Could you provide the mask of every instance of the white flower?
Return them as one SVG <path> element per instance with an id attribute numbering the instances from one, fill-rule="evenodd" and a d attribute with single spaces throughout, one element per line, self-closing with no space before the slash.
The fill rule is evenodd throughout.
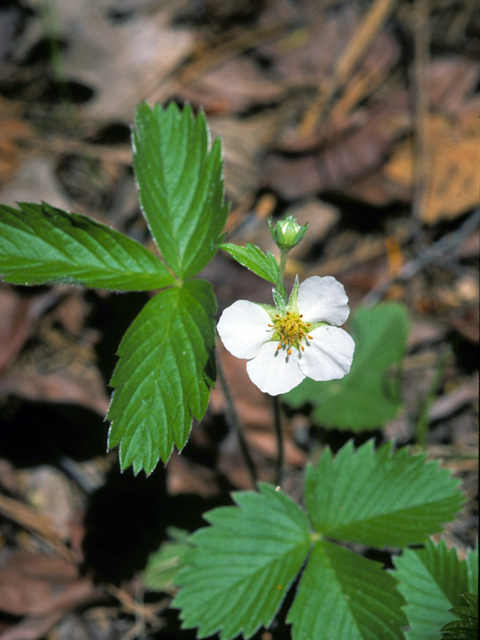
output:
<path id="1" fill-rule="evenodd" d="M 251 380 L 260 390 L 273 396 L 287 392 L 297 386 L 306 377 L 319 381 L 343 378 L 350 371 L 354 350 L 354 342 L 350 335 L 338 326 L 345 322 L 349 314 L 348 300 L 343 286 L 335 278 L 312 276 L 299 285 L 297 280 L 287 305 L 283 309 L 258 304 L 243 300 L 237 301 L 222 313 L 217 328 L 224 345 L 235 357 L 247 359 L 247 371 Z"/>

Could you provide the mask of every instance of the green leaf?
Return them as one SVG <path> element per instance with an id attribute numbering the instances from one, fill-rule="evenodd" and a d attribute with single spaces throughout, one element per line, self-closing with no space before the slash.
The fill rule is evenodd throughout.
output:
<path id="1" fill-rule="evenodd" d="M 189 535 L 187 531 L 173 527 L 168 527 L 167 533 L 171 539 L 163 542 L 158 550 L 150 555 L 142 575 L 142 581 L 146 588 L 152 590 L 169 592 L 173 590 L 173 582 L 175 577 L 178 572 L 184 565 L 184 558 L 191 547 L 187 539 Z"/>
<path id="2" fill-rule="evenodd" d="M 164 110 L 159 104 L 152 108 L 143 103 L 137 109 L 133 134 L 133 161 L 140 194 L 140 201 L 151 232 L 167 264 L 178 277 L 185 279 L 198 273 L 213 257 L 217 250 L 229 208 L 224 202 L 223 165 L 220 140 L 216 139 L 209 150 L 209 133 L 204 114 L 200 112 L 194 117 L 188 104 L 181 112 L 173 102 Z"/>
<path id="3" fill-rule="evenodd" d="M 404 354 L 409 327 L 407 311 L 403 306 L 396 303 L 383 303 L 371 308 L 364 307 L 357 310 L 351 318 L 350 329 L 355 342 L 355 351 L 350 373 L 342 379 L 323 382 L 316 382 L 307 378 L 298 386 L 283 397 L 284 401 L 295 408 L 307 403 L 313 404 L 313 417 L 321 426 L 359 431 L 380 426 L 396 416 L 402 405 L 401 391 L 398 369 Z"/>
<path id="4" fill-rule="evenodd" d="M 229 243 L 219 244 L 219 248 L 226 251 L 238 262 L 249 269 L 262 278 L 274 284 L 277 283 L 279 272 L 279 266 L 277 261 L 273 254 L 269 251 L 265 254 L 259 247 L 247 242 L 245 247 Z"/>
<path id="5" fill-rule="evenodd" d="M 441 632 L 443 635 L 442 640 L 476 640 L 478 637 L 478 595 L 472 594 L 463 594 L 462 597 L 467 601 L 467 606 L 454 607 L 449 611 L 459 618 L 459 620 L 455 620 L 442 627 Z"/>
<path id="6" fill-rule="evenodd" d="M 376 562 L 367 559 L 339 546 L 326 541 L 320 541 L 316 545 L 304 571 L 294 603 L 288 614 L 287 621 L 293 624 L 292 633 L 293 640 L 322 640 L 337 639 L 360 640 L 398 640 L 405 638 L 401 628 L 408 623 L 401 607 L 404 603 L 402 596 L 395 590 L 396 581 Z"/>
<path id="7" fill-rule="evenodd" d="M 186 557 L 187 567 L 178 574 L 176 581 L 182 588 L 173 603 L 174 607 L 182 609 L 181 616 L 184 628 L 199 627 L 198 638 L 203 638 L 218 632 L 223 640 L 228 640 L 243 632 L 245 638 L 250 638 L 261 625 L 268 626 L 273 618 L 306 557 L 311 543 L 308 521 L 303 511 L 291 498 L 271 485 L 264 483 L 259 485 L 260 492 L 239 492 L 233 496 L 238 507 L 223 507 L 209 512 L 204 516 L 212 526 L 197 531 L 190 540 L 196 547 Z"/>
<path id="8" fill-rule="evenodd" d="M 66 212 L 47 204 L 19 203 L 19 209 L 0 204 L 0 272 L 6 282 L 24 285 L 38 285 L 46 283 L 58 283 L 77 284 L 93 287 L 126 291 L 131 290 L 150 290 L 164 287 L 173 283 L 174 279 L 161 262 L 142 245 L 120 233 L 83 215 Z"/>
<path id="9" fill-rule="evenodd" d="M 220 632 L 222 639 L 230 640 L 242 632 L 247 639 L 262 625 L 268 626 L 280 606 L 283 594 L 295 577 L 308 552 L 310 541 L 317 540 L 299 583 L 299 589 L 286 621 L 293 623 L 293 640 L 344 638 L 351 640 L 401 640 L 407 619 L 402 610 L 405 600 L 396 589 L 396 578 L 382 569 L 380 565 L 328 541 L 326 537 L 376 546 L 397 546 L 422 540 L 444 520 L 450 519 L 462 501 L 454 480 L 435 463 L 425 463 L 425 456 L 410 456 L 405 449 L 393 454 L 390 443 L 375 453 L 372 440 L 355 452 L 350 442 L 333 458 L 329 449 L 325 450 L 317 468 L 310 466 L 307 471 L 305 498 L 309 516 L 316 533 L 309 535 L 306 515 L 290 498 L 270 485 L 261 484 L 261 494 L 250 492 L 237 494 L 235 500 L 238 506 L 214 510 L 205 517 L 213 525 L 196 533 L 191 540 L 195 547 L 185 558 L 186 567 L 177 575 L 176 582 L 182 588 L 173 605 L 180 608 L 185 628 L 199 627 L 199 639 Z"/>
<path id="10" fill-rule="evenodd" d="M 122 339 L 118 353 L 120 358 L 110 383 L 115 389 L 107 417 L 112 421 L 109 434 L 109 448 L 120 444 L 120 460 L 122 469 L 132 465 L 135 473 L 144 468 L 147 474 L 153 471 L 160 457 L 166 464 L 175 444 L 181 450 L 187 441 L 191 430 L 192 417 L 201 420 L 207 408 L 210 388 L 214 385 L 215 373 L 214 354 L 215 332 L 214 316 L 216 305 L 211 285 L 203 280 L 193 280 L 176 287 L 162 291 L 150 300 L 131 325 Z"/>
<path id="11" fill-rule="evenodd" d="M 399 581 L 398 588 L 408 603 L 405 609 L 411 628 L 407 633 L 408 640 L 438 640 L 440 627 L 453 620 L 454 616 L 447 610 L 462 604 L 460 594 L 473 592 L 478 589 L 477 584 L 472 584 L 468 566 L 472 561 L 478 563 L 478 553 L 470 552 L 467 561 L 459 560 L 456 549 L 448 549 L 444 541 L 441 539 L 437 547 L 430 539 L 423 549 L 406 549 L 402 556 L 394 559 L 396 570 L 395 574 Z"/>
<path id="12" fill-rule="evenodd" d="M 440 468 L 437 462 L 426 463 L 424 454 L 411 456 L 405 447 L 392 454 L 392 444 L 388 443 L 375 452 L 373 439 L 354 452 L 351 440 L 333 458 L 329 448 L 325 449 L 317 467 L 310 465 L 307 470 L 305 493 L 308 513 L 316 531 L 330 538 L 365 544 L 375 547 L 393 546 L 397 547 L 423 542 L 428 535 L 442 530 L 442 523 L 452 520 L 465 499 L 457 489 L 459 482 L 453 478 L 448 470 Z"/>
<path id="13" fill-rule="evenodd" d="M 468 577 L 469 591 L 471 593 L 478 593 L 478 581 L 479 583 L 478 574 L 479 567 L 478 558 L 478 537 L 477 542 L 475 550 L 468 553 L 466 560 L 467 576 Z"/>

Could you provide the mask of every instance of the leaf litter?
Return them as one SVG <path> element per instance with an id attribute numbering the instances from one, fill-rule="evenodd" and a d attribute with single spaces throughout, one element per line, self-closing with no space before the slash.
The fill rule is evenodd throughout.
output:
<path id="1" fill-rule="evenodd" d="M 477 418 L 478 340 L 478 220 L 465 237 L 456 233 L 479 205 L 478 141 L 479 23 L 471 3 L 431 2 L 428 25 L 433 46 L 422 68 L 427 109 L 419 119 L 410 79 L 419 54 L 415 49 L 411 3 L 377 0 L 369 13 L 361 2 L 267 0 L 263 3 L 173 0 L 162 4 L 148 0 L 56 1 L 51 32 L 36 1 L 14 8 L 16 22 L 0 20 L 0 29 L 7 29 L 0 73 L 0 185 L 2 201 L 40 200 L 88 214 L 144 242 L 148 235 L 134 197 L 122 198 L 132 190 L 131 157 L 125 136 L 137 101 L 174 100 L 205 108 L 213 133 L 223 136 L 227 194 L 233 205 L 226 240 L 274 251 L 265 218 L 291 212 L 310 225 L 307 241 L 299 244 L 286 271 L 292 276 L 333 275 L 343 282 L 354 307 L 365 299 L 397 300 L 406 303 L 412 316 L 412 332 L 403 374 L 405 409 L 385 428 L 382 438 L 411 443 L 415 421 L 431 392 L 427 454 L 442 458 L 462 481 L 469 500 L 465 514 L 445 535 L 461 549 L 473 544 L 476 531 Z M 82 623 L 98 630 L 102 618 L 114 635 L 114 620 L 105 605 L 105 591 L 78 573 L 86 516 L 92 495 L 118 474 L 115 457 L 93 444 L 82 460 L 74 460 L 58 430 L 72 429 L 72 418 L 50 412 L 49 407 L 83 407 L 80 421 L 88 434 L 108 407 L 108 381 L 113 367 L 114 335 L 130 324 L 123 304 L 109 294 L 59 290 L 26 291 L 0 286 L 0 416 L 4 425 L 26 430 L 42 416 L 59 424 L 39 431 L 54 442 L 55 455 L 37 459 L 31 473 L 38 490 L 21 483 L 26 465 L 12 443 L 0 442 L 0 486 L 5 497 L 0 542 L 3 575 L 12 589 L 0 608 L 20 619 L 1 619 L 1 638 L 65 638 Z M 214 500 L 225 504 L 228 489 L 250 486 L 236 438 L 225 429 L 223 393 L 216 388 L 204 423 L 195 426 L 186 452 L 167 468 L 163 498 L 197 496 L 187 510 L 206 511 Z M 222 353 L 227 375 L 237 390 L 238 409 L 261 479 L 272 479 L 276 453 L 269 400 L 248 385 L 243 364 Z M 205 273 L 216 286 L 221 309 L 240 298 L 268 301 L 270 286 L 218 254 Z M 284 415 L 286 490 L 298 498 L 305 461 L 316 437 L 309 414 Z M 58 499 L 60 534 L 40 499 L 48 475 L 35 471 L 46 466 L 84 493 L 75 510 Z M 116 592 L 114 608 L 129 621 L 122 631 L 136 629 L 132 612 L 142 610 L 135 578 L 124 583 L 130 606 Z M 424 207 L 414 216 L 411 208 L 420 188 L 416 163 L 422 138 L 427 165 Z M 438 386 L 432 391 L 431 384 L 448 344 L 454 345 Z M 60 44 L 60 65 L 55 71 L 47 43 Z M 322 430 L 319 444 L 332 443 L 333 433 Z M 62 585 L 64 600 L 52 598 L 53 586 Z M 99 484 L 87 482 L 92 467 L 100 476 Z M 452 233 L 454 243 L 442 250 L 441 240 Z M 108 127 L 113 133 L 107 143 L 97 141 Z M 142 629 L 155 627 L 151 616 Z M 171 521 L 184 524 L 178 513 Z"/>

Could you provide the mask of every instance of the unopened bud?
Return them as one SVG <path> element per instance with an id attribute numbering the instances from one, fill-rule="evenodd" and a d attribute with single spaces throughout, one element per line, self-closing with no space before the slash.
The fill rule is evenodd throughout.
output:
<path id="1" fill-rule="evenodd" d="M 274 226 L 271 219 L 268 220 L 273 239 L 277 245 L 282 250 L 290 250 L 300 242 L 304 236 L 308 228 L 308 223 L 304 225 L 299 225 L 295 217 L 291 215 L 288 215 Z"/>

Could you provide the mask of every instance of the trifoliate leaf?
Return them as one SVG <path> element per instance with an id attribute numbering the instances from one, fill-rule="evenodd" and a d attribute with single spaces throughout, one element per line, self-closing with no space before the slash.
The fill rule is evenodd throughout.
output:
<path id="1" fill-rule="evenodd" d="M 266 254 L 257 246 L 247 242 L 245 247 L 229 243 L 220 244 L 219 248 L 228 252 L 237 262 L 246 267 L 262 278 L 274 284 L 277 283 L 279 272 L 279 265 L 273 254 L 269 250 Z"/>
<path id="2" fill-rule="evenodd" d="M 470 594 L 463 594 L 462 597 L 467 602 L 467 606 L 454 607 L 449 611 L 460 620 L 455 620 L 445 625 L 441 630 L 442 636 L 442 640 L 476 640 L 478 637 L 478 595 Z"/>
<path id="3" fill-rule="evenodd" d="M 192 418 L 201 419 L 207 408 L 210 389 L 213 385 L 215 377 L 214 351 L 215 335 L 214 315 L 216 307 L 211 285 L 203 280 L 193 280 L 176 287 L 162 291 L 150 300 L 131 325 L 122 339 L 118 353 L 120 358 L 110 383 L 115 389 L 107 417 L 112 423 L 109 434 L 109 448 L 120 444 L 120 459 L 122 470 L 133 464 L 135 474 L 143 468 L 148 474 L 152 471 L 160 458 L 167 463 L 175 443 L 180 451 L 187 441 L 191 430 Z"/>
<path id="4" fill-rule="evenodd" d="M 406 625 L 407 620 L 401 608 L 405 601 L 395 588 L 396 582 L 378 563 L 367 559 L 339 546 L 326 541 L 319 541 L 315 546 L 302 576 L 294 603 L 288 614 L 287 621 L 293 624 L 292 631 L 293 640 L 324 640 L 337 639 L 360 640 L 403 640 L 402 627 Z"/>
<path id="5" fill-rule="evenodd" d="M 185 559 L 187 566 L 177 575 L 176 582 L 182 588 L 172 604 L 180 609 L 184 628 L 199 627 L 198 638 L 203 638 L 218 632 L 223 640 L 229 640 L 241 633 L 247 638 L 251 637 L 262 624 L 268 627 L 305 559 L 311 543 L 308 521 L 303 511 L 289 496 L 267 484 L 260 484 L 260 492 L 240 492 L 233 496 L 238 507 L 224 507 L 208 512 L 204 517 L 213 525 L 198 531 L 190 538 L 196 549 L 188 553 Z"/>
<path id="6" fill-rule="evenodd" d="M 0 274 L 6 282 L 24 285 L 38 285 L 46 283 L 80 284 L 92 287 L 126 291 L 131 290 L 150 290 L 164 287 L 173 283 L 174 279 L 162 263 L 142 245 L 120 233 L 83 215 L 66 212 L 47 204 L 19 203 L 19 209 L 0 204 Z"/>
<path id="7" fill-rule="evenodd" d="M 398 588 L 408 603 L 404 610 L 411 626 L 407 634 L 408 640 L 438 640 L 440 627 L 454 620 L 454 615 L 448 610 L 463 604 L 460 594 L 472 593 L 478 589 L 477 584 L 471 584 L 471 574 L 468 570 L 468 565 L 472 560 L 478 562 L 478 553 L 470 552 L 467 561 L 459 560 L 456 549 L 448 549 L 443 539 L 436 546 L 430 539 L 423 549 L 406 549 L 402 556 L 394 559 L 396 570 L 395 574 L 399 582 Z"/>
<path id="8" fill-rule="evenodd" d="M 392 454 L 392 444 L 388 443 L 375 452 L 372 439 L 355 451 L 351 440 L 333 458 L 329 448 L 325 449 L 317 467 L 310 465 L 307 470 L 305 493 L 307 509 L 315 530 L 329 538 L 365 544 L 375 547 L 393 546 L 398 547 L 422 542 L 431 534 L 442 530 L 441 524 L 451 520 L 464 502 L 463 495 L 457 490 L 458 480 L 454 479 L 448 470 L 440 468 L 437 462 L 426 462 L 424 454 L 411 456 L 405 447 Z"/>
<path id="9" fill-rule="evenodd" d="M 413 457 L 404 449 L 393 455 L 389 444 L 374 452 L 372 441 L 355 451 L 349 443 L 333 459 L 329 449 L 324 452 L 318 467 L 308 467 L 305 494 L 309 518 L 317 532 L 309 535 L 305 513 L 286 496 L 269 485 L 261 485 L 261 494 L 247 492 L 236 495 L 237 506 L 211 511 L 205 518 L 213 525 L 196 533 L 191 540 L 195 547 L 185 558 L 186 568 L 180 571 L 175 581 L 182 588 L 173 605 L 180 608 L 185 627 L 199 626 L 199 639 L 220 632 L 222 640 L 230 640 L 242 632 L 247 639 L 262 625 L 268 625 L 280 606 L 281 598 L 275 589 L 283 591 L 295 577 L 308 551 L 310 539 L 316 543 L 300 581 L 298 592 L 286 621 L 293 623 L 292 632 L 294 640 L 345 638 L 356 640 L 391 640 L 404 638 L 402 629 L 408 622 L 401 608 L 405 601 L 395 588 L 396 580 L 376 563 L 325 540 L 331 538 L 377 546 L 398 546 L 422 540 L 443 521 L 450 519 L 463 500 L 450 474 L 433 463 L 426 463 L 424 455 Z"/>
<path id="10" fill-rule="evenodd" d="M 404 354 L 409 327 L 407 312 L 403 306 L 395 303 L 383 303 L 371 308 L 364 307 L 357 310 L 352 316 L 349 329 L 355 342 L 355 350 L 350 373 L 341 379 L 324 382 L 317 382 L 307 378 L 298 386 L 281 398 L 294 408 L 307 403 L 313 404 L 313 417 L 321 426 L 356 431 L 381 426 L 387 421 L 395 417 L 402 405 L 401 389 L 398 370 Z"/>
<path id="11" fill-rule="evenodd" d="M 223 165 L 220 140 L 216 139 L 209 150 L 209 132 L 204 115 L 200 111 L 195 118 L 188 104 L 181 112 L 173 102 L 164 110 L 159 104 L 152 108 L 143 103 L 137 109 L 133 134 L 133 160 L 142 208 L 150 229 L 166 263 L 178 277 L 184 279 L 195 275 L 211 260 L 217 249 L 229 208 L 224 202 Z"/>
<path id="12" fill-rule="evenodd" d="M 177 573 L 184 565 L 183 559 L 191 547 L 187 539 L 189 535 L 187 531 L 173 527 L 168 527 L 167 533 L 171 539 L 163 542 L 158 550 L 150 555 L 142 575 L 142 581 L 146 588 L 155 591 L 163 591 L 170 592 L 173 588 L 173 581 Z"/>

